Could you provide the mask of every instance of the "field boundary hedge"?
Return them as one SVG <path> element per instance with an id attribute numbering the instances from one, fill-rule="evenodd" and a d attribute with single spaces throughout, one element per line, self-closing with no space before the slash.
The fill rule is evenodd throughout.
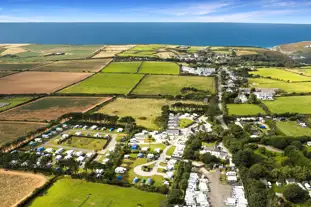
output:
<path id="1" fill-rule="evenodd" d="M 131 94 L 143 80 L 146 76 L 148 74 L 144 74 L 142 77 L 134 86 L 129 92 L 127 95 L 127 96 Z"/>

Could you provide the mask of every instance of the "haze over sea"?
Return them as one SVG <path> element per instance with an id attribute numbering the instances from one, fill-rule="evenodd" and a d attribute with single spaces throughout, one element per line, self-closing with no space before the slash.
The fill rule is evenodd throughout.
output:
<path id="1" fill-rule="evenodd" d="M 281 44 L 311 40 L 311 25 L 305 24 L 298 25 L 292 24 L 258 24 L 236 23 L 0 23 L 0 43 L 26 43 L 49 44 L 168 44 L 191 45 L 206 46 L 204 45 L 219 46 L 247 46 L 272 47 Z"/>

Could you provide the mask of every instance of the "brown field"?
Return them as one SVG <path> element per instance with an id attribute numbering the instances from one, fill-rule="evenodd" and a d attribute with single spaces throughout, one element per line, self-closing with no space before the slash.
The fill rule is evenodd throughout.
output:
<path id="1" fill-rule="evenodd" d="M 10 47 L 8 48 L 4 51 L 1 53 L 1 57 L 2 56 L 9 54 L 13 55 L 16 54 L 22 53 L 28 51 L 23 48 L 19 47 Z"/>
<path id="2" fill-rule="evenodd" d="M 99 71 L 109 63 L 112 59 L 105 59 L 101 60 L 84 60 L 64 61 L 58 61 L 33 69 L 36 71 L 40 71 L 59 72 L 97 72 Z"/>
<path id="3" fill-rule="evenodd" d="M 306 46 L 307 46 L 311 45 L 311 41 L 302 41 L 304 42 L 299 42 L 295 43 L 287 44 L 280 45 L 280 48 L 282 52 L 287 53 L 293 53 L 298 51 L 302 49 Z"/>
<path id="4" fill-rule="evenodd" d="M 108 45 L 103 48 L 107 51 L 121 51 L 119 52 L 124 51 L 130 49 L 136 46 L 137 45 Z"/>
<path id="5" fill-rule="evenodd" d="M 176 57 L 176 54 L 172 52 L 158 52 L 156 55 L 160 58 L 166 59 L 169 58 Z"/>
<path id="6" fill-rule="evenodd" d="M 46 97 L 40 99 L 4 112 L 0 114 L 0 120 L 20 120 L 37 121 L 50 120 L 54 120 L 58 118 L 64 114 L 72 112 L 83 112 L 87 111 L 93 107 L 110 99 L 110 97 L 101 98 L 99 97 Z"/>
<path id="7" fill-rule="evenodd" d="M 33 191 L 37 188 L 43 186 L 47 180 L 47 178 L 42 175 L 23 172 L 13 171 L 8 171 L 0 170 L 0 202 L 2 207 L 11 207 L 15 206 L 23 200 L 30 196 Z"/>
<path id="8" fill-rule="evenodd" d="M 80 81 L 93 74 L 89 73 L 75 73 L 53 72 L 30 72 L 26 71 L 28 72 L 23 72 L 4 77 L 0 79 L 0 94 L 31 94 L 38 93 L 36 94 L 45 93 L 51 93 L 69 85 Z"/>
<path id="9" fill-rule="evenodd" d="M 117 54 L 121 52 L 119 51 L 105 50 L 106 51 L 102 51 L 96 55 L 91 58 L 104 58 L 113 57 Z"/>
<path id="10" fill-rule="evenodd" d="M 46 126 L 46 124 L 45 123 L 25 122 L 13 122 L 3 121 L 1 122 L 0 123 L 0 146 L 8 142 L 15 140 L 20 137 L 25 136 L 30 132 L 35 131 L 35 130 Z"/>
<path id="11" fill-rule="evenodd" d="M 17 73 L 13 71 L 0 71 L 0 77 L 6 76 L 12 74 Z"/>
<path id="12" fill-rule="evenodd" d="M 250 55 L 254 55 L 259 54 L 254 50 L 235 50 L 235 51 L 237 55 L 237 56 Z"/>

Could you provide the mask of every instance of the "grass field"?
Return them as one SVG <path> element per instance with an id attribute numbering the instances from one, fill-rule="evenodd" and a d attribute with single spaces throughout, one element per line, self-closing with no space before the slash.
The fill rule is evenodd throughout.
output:
<path id="1" fill-rule="evenodd" d="M 306 93 L 311 92 L 311 82 L 301 82 L 289 83 L 282 81 L 275 80 L 264 78 L 249 78 L 248 80 L 250 87 L 267 88 L 278 88 L 286 92 L 292 93 L 290 92 L 302 93 Z"/>
<path id="2" fill-rule="evenodd" d="M 265 114 L 264 110 L 258 106 L 253 104 L 227 104 L 227 108 L 228 108 L 229 115 L 238 115 L 242 116 L 249 115 L 256 115 L 260 113 L 261 114 Z"/>
<path id="3" fill-rule="evenodd" d="M 303 128 L 296 123 L 298 122 L 292 121 L 288 121 L 284 122 L 280 121 L 278 121 L 277 120 L 276 125 L 281 132 L 288 136 L 310 136 L 311 134 L 311 129 L 309 127 Z"/>
<path id="4" fill-rule="evenodd" d="M 48 64 L 41 67 L 38 67 L 33 70 L 40 71 L 61 72 L 97 72 L 99 71 L 111 61 L 111 59 L 101 59 L 99 60 L 96 59 L 92 60 L 84 60 L 64 61 L 59 61 Z"/>
<path id="5" fill-rule="evenodd" d="M 107 73 L 136 73 L 138 69 L 141 64 L 141 62 L 136 61 L 138 62 L 133 61 L 135 62 L 113 62 L 111 63 L 102 70 L 102 72 Z"/>
<path id="6" fill-rule="evenodd" d="M 143 62 L 143 63 L 139 71 L 139 73 L 154 74 L 179 74 L 179 68 L 177 64 L 176 63 L 168 62 L 162 62 L 151 61 L 147 62 Z"/>
<path id="7" fill-rule="evenodd" d="M 34 98 L 35 97 L 31 97 L 25 96 L 23 97 L 3 97 L 1 98 L 0 96 L 0 106 L 2 102 L 3 103 L 9 103 L 9 105 L 2 107 L 0 107 L 0 112 L 10 108 L 16 107 L 15 106 L 28 101 Z"/>
<path id="8" fill-rule="evenodd" d="M 141 191 L 135 188 L 127 188 L 110 185 L 96 183 L 92 183 L 81 180 L 74 180 L 69 178 L 67 179 L 62 179 L 56 182 L 48 191 L 46 195 L 37 198 L 30 206 L 33 207 L 49 206 L 66 207 L 73 207 L 80 206 L 81 202 L 85 206 L 96 206 L 125 207 L 136 207 L 139 203 L 143 206 L 154 207 L 158 207 L 161 200 L 165 200 L 165 196 L 160 194 Z"/>
<path id="9" fill-rule="evenodd" d="M 1 205 L 2 207 L 6 207 L 17 206 L 17 204 L 31 194 L 36 188 L 41 187 L 45 183 L 47 179 L 42 175 L 15 171 L 8 171 L 0 170 L 0 199 Z"/>
<path id="10" fill-rule="evenodd" d="M 311 81 L 311 77 L 308 77 L 304 76 L 291 72 L 278 68 L 274 68 L 270 67 L 272 68 L 259 68 L 258 71 L 250 72 L 251 74 L 258 75 L 262 77 L 270 77 L 272 78 L 290 82 L 309 81 Z"/>
<path id="11" fill-rule="evenodd" d="M 34 131 L 39 128 L 42 128 L 46 126 L 46 124 L 26 122 L 0 122 L 0 146 L 8 142 L 15 140 L 20 137 L 27 135 L 27 133 Z"/>
<path id="12" fill-rule="evenodd" d="M 178 95 L 183 87 L 192 87 L 196 88 L 200 90 L 205 90 L 214 93 L 216 89 L 215 88 L 215 82 L 214 78 L 210 77 L 179 76 L 165 75 L 147 75 L 137 87 L 133 92 L 133 94 L 152 95 Z"/>
<path id="13" fill-rule="evenodd" d="M 136 119 L 136 123 L 145 127 L 152 129 L 158 129 L 158 126 L 154 122 L 156 117 L 160 116 L 161 112 L 161 107 L 164 105 L 171 105 L 177 101 L 171 101 L 163 99 L 129 99 L 119 98 L 114 101 L 104 106 L 96 112 L 107 114 L 114 115 L 121 117 L 127 116 L 131 116 Z M 188 101 L 185 103 L 199 103 L 195 102 Z"/>
<path id="14" fill-rule="evenodd" d="M 277 113 L 277 114 L 289 112 L 291 113 L 310 114 L 311 114 L 311 110 L 310 106 L 311 102 L 311 96 L 289 96 L 287 97 L 279 97 L 274 101 L 265 101 L 264 103 L 269 109 L 272 113 Z"/>
<path id="15" fill-rule="evenodd" d="M 68 93 L 73 93 L 100 94 L 128 94 L 131 90 L 140 80 L 143 76 L 142 74 L 118 74 L 100 73 L 102 74 L 97 74 L 88 79 L 81 82 L 72 86 L 61 91 L 61 93 L 65 94 Z"/>
<path id="16" fill-rule="evenodd" d="M 93 150 L 102 150 L 106 143 L 107 143 L 107 139 L 98 139 L 82 137 L 72 136 L 64 142 L 59 145 L 74 147 L 72 148 L 77 148 Z"/>
<path id="17" fill-rule="evenodd" d="M 167 157 L 168 156 L 172 156 L 176 148 L 176 146 L 171 146 L 166 152 Z"/>
<path id="18" fill-rule="evenodd" d="M 71 84 L 79 81 L 91 75 L 90 73 L 74 73 L 52 72 L 44 72 L 26 71 L 28 72 L 23 72 L 4 77 L 0 79 L 0 94 L 40 94 L 51 93 L 56 91 Z"/>
<path id="19" fill-rule="evenodd" d="M 21 64 L 17 63 L 0 63 L 0 71 L 21 71 L 33 68 L 39 65 L 38 63 L 19 63 Z"/>
<path id="20" fill-rule="evenodd" d="M 50 120 L 54 120 L 66 113 L 73 112 L 83 112 L 109 99 L 110 98 L 82 97 L 56 97 L 52 96 L 50 97 L 42 98 L 40 99 L 7 111 L 0 113 L 0 119 L 5 120 L 28 120 L 35 121 Z"/>

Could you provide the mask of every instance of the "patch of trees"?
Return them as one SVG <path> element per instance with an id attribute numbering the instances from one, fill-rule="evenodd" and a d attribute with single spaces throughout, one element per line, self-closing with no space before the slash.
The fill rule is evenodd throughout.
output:
<path id="1" fill-rule="evenodd" d="M 289 201 L 294 203 L 298 203 L 306 201 L 309 197 L 308 192 L 304 190 L 303 190 L 296 184 L 292 184 L 285 186 L 285 188 L 283 194 L 285 198 Z"/>
<path id="2" fill-rule="evenodd" d="M 95 113 L 91 114 L 87 113 L 69 113 L 64 115 L 60 118 L 65 119 L 79 120 L 90 121 L 102 123 L 115 123 L 118 121 L 119 117 L 117 116 L 113 116 L 105 114 L 99 113 Z"/>
<path id="3" fill-rule="evenodd" d="M 298 142 L 305 143 L 309 141 L 311 141 L 311 137 L 307 136 L 298 137 L 284 136 L 272 136 L 268 137 L 264 137 L 261 141 L 264 145 L 269 145 L 279 149 L 283 150 L 294 142 L 294 143 L 298 141 Z"/>
<path id="4" fill-rule="evenodd" d="M 183 102 L 178 102 L 176 103 L 171 105 L 170 108 L 174 111 L 186 112 L 197 113 L 206 113 L 208 109 L 208 105 L 191 104 L 181 103 Z"/>
<path id="5" fill-rule="evenodd" d="M 162 105 L 161 111 L 162 109 L 161 116 L 157 117 L 155 121 L 156 125 L 158 125 L 161 129 L 165 129 L 167 126 L 169 114 L 170 113 L 169 106 L 167 105 L 163 106 Z"/>

